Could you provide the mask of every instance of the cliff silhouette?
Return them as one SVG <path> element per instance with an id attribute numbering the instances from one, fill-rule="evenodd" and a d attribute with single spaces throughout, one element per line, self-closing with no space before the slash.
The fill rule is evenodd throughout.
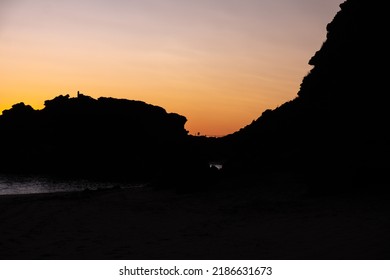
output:
<path id="1" fill-rule="evenodd" d="M 23 103 L 16 104 L 10 109 L 4 111 L 0 118 L 0 132 L 2 136 L 0 140 L 1 157 L 0 168 L 3 172 L 36 173 L 66 176 L 78 176 L 107 179 L 112 178 L 127 178 L 133 180 L 150 180 L 160 179 L 165 177 L 180 178 L 187 175 L 191 172 L 207 172 L 208 164 L 200 160 L 189 148 L 188 132 L 184 128 L 187 118 L 174 113 L 168 113 L 161 107 L 150 105 L 140 101 L 135 101 L 102 97 L 97 99 L 78 93 L 78 97 L 72 98 L 68 95 L 61 95 L 44 103 L 45 107 L 41 110 L 35 110 L 30 106 Z"/>
<path id="2" fill-rule="evenodd" d="M 239 131 L 220 140 L 220 144 L 228 158 L 224 168 L 226 174 L 282 174 L 292 173 L 297 177 L 312 178 L 319 182 L 332 183 L 338 182 L 349 183 L 358 182 L 387 181 L 390 168 L 388 159 L 390 155 L 390 145 L 388 129 L 390 119 L 387 87 L 385 75 L 388 52 L 385 41 L 386 27 L 383 3 L 377 1 L 373 3 L 361 0 L 348 0 L 340 5 L 340 10 L 327 26 L 327 39 L 308 63 L 314 67 L 303 80 L 297 97 L 273 110 L 267 110 L 255 121 Z"/>
<path id="3" fill-rule="evenodd" d="M 45 102 L 45 108 L 38 111 L 23 103 L 16 104 L 0 116 L 0 147 L 2 156 L 0 171 L 34 172 L 89 175 L 93 177 L 119 177 L 151 179 L 158 178 L 170 185 L 173 178 L 185 184 L 204 184 L 217 177 L 215 168 L 209 168 L 209 161 L 224 161 L 223 173 L 228 180 L 232 178 L 266 178 L 271 176 L 302 178 L 329 185 L 362 182 L 387 182 L 390 169 L 390 140 L 387 132 L 390 118 L 388 107 L 384 63 L 387 59 L 385 22 L 386 18 L 382 2 L 368 3 L 362 0 L 348 0 L 340 5 L 340 10 L 327 26 L 327 39 L 308 63 L 314 67 L 304 78 L 296 98 L 283 104 L 274 110 L 266 110 L 259 118 L 237 132 L 222 138 L 195 137 L 188 134 L 184 127 L 187 118 L 173 113 L 168 114 L 163 108 L 136 101 L 103 97 L 96 100 L 80 93 L 76 98 L 62 95 Z"/>

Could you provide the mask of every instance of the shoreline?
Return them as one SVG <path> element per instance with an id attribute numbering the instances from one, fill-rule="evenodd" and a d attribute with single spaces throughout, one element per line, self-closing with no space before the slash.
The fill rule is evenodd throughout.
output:
<path id="1" fill-rule="evenodd" d="M 24 195 L 35 194 L 48 194 L 55 193 L 62 194 L 78 192 L 91 191 L 105 190 L 119 188 L 125 189 L 130 188 L 143 188 L 148 186 L 147 182 L 123 180 L 97 179 L 78 177 L 61 177 L 50 175 L 26 175 L 8 174 L 0 173 L 0 196 Z"/>

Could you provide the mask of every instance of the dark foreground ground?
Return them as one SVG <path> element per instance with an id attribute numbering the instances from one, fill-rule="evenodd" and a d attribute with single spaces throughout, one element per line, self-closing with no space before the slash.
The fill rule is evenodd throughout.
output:
<path id="1" fill-rule="evenodd" d="M 226 259 L 370 259 L 390 259 L 390 210 L 389 197 L 385 195 L 336 196 L 316 197 L 303 195 L 305 188 L 292 185 L 287 192 L 275 190 L 275 186 L 266 186 L 260 191 L 257 187 L 241 190 L 219 190 L 185 193 L 173 191 L 131 190 L 93 191 L 79 193 L 12 196 L 0 196 L 0 259 Z"/>

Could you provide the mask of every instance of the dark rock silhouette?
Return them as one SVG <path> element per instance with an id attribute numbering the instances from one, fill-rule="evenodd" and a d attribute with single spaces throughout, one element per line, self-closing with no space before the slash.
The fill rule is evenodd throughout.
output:
<path id="1" fill-rule="evenodd" d="M 273 110 L 267 110 L 256 121 L 239 131 L 220 140 L 221 147 L 225 147 L 225 153 L 230 155 L 224 169 L 226 173 L 240 175 L 254 173 L 264 174 L 292 172 L 307 178 L 311 177 L 319 183 L 324 182 L 328 185 L 342 182 L 351 185 L 357 182 L 388 181 L 390 172 L 389 158 L 390 154 L 390 145 L 388 129 L 390 118 L 385 75 L 384 62 L 387 61 L 388 52 L 385 48 L 386 21 L 385 9 L 380 2 L 370 3 L 360 0 L 349 0 L 340 5 L 341 9 L 327 27 L 327 38 L 320 50 L 312 57 L 309 63 L 313 68 L 303 80 L 297 97 Z"/>
<path id="2" fill-rule="evenodd" d="M 124 176 L 134 178 L 159 178 L 160 184 L 173 185 L 172 178 L 179 178 L 176 185 L 203 184 L 210 180 L 215 182 L 215 171 L 209 168 L 208 161 L 224 161 L 223 173 L 229 180 L 233 177 L 248 178 L 255 174 L 260 178 L 272 176 L 310 180 L 328 185 L 340 184 L 354 186 L 356 182 L 387 182 L 390 171 L 390 141 L 387 130 L 390 118 L 389 114 L 383 64 L 387 60 L 385 19 L 383 2 L 368 3 L 362 0 L 349 0 L 340 5 L 341 9 L 327 27 L 327 38 L 322 47 L 308 62 L 314 67 L 303 80 L 297 97 L 273 110 L 267 110 L 254 122 L 237 132 L 220 139 L 200 136 L 189 136 L 184 128 L 186 118 L 176 114 L 169 114 L 162 108 L 136 101 L 108 98 L 94 99 L 78 92 L 77 98 L 62 95 L 45 102 L 44 110 L 34 110 L 22 103 L 14 105 L 11 110 L 5 110 L 0 118 L 0 144 L 2 156 L 0 170 L 7 171 L 89 174 L 96 176 Z"/>
<path id="3" fill-rule="evenodd" d="M 41 110 L 36 110 L 22 103 L 14 105 L 10 110 L 5 110 L 0 118 L 0 132 L 2 136 L 0 140 L 1 158 L 0 167 L 2 171 L 26 173 L 25 172 L 89 177 L 98 178 L 129 178 L 133 180 L 154 180 L 169 177 L 171 181 L 178 178 L 180 179 L 195 172 L 198 179 L 201 174 L 209 173 L 207 162 L 203 162 L 200 158 L 189 149 L 189 138 L 184 126 L 187 120 L 183 116 L 173 113 L 167 113 L 163 108 L 147 104 L 143 102 L 101 97 L 97 99 L 78 93 L 77 98 L 72 98 L 68 95 L 61 95 L 51 100 L 45 101 L 45 107 Z"/>

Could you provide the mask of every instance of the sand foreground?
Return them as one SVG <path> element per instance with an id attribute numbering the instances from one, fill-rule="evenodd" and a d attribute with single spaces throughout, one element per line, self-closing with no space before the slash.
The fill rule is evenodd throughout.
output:
<path id="1" fill-rule="evenodd" d="M 296 191 L 278 198 L 267 196 L 256 188 L 241 190 L 219 190 L 185 193 L 169 190 L 156 191 L 147 189 L 125 190 L 93 191 L 76 193 L 5 196 L 0 197 L 0 259 L 7 259 L 130 259 L 211 259 L 267 259 L 271 260 L 284 259 L 369 259 L 390 259 L 390 212 L 389 197 L 384 196 L 348 197 L 307 197 L 296 195 Z"/>

